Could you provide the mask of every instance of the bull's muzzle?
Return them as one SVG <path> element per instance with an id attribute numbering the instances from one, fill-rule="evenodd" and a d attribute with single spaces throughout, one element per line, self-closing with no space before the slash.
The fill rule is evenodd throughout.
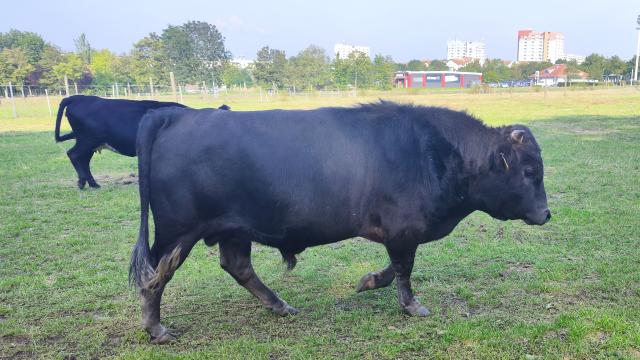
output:
<path id="1" fill-rule="evenodd" d="M 529 225 L 543 225 L 548 222 L 551 218 L 551 211 L 547 208 L 545 209 L 528 215 L 524 221 Z"/>

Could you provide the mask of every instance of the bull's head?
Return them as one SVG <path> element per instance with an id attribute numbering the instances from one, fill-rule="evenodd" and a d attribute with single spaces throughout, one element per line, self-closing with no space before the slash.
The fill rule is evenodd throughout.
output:
<path id="1" fill-rule="evenodd" d="M 501 139 L 490 157 L 488 166 L 485 174 L 481 174 L 472 185 L 470 195 L 475 198 L 481 209 L 493 217 L 501 220 L 514 219 L 520 219 L 531 225 L 544 225 L 551 217 L 551 213 L 548 208 L 543 179 L 544 172 L 540 149 L 533 135 L 527 127 L 518 125 L 501 128 Z"/>

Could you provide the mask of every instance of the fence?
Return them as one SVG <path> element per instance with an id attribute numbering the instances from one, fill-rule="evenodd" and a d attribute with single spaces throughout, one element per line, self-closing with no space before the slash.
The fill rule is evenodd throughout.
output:
<path id="1" fill-rule="evenodd" d="M 207 104 L 218 99 L 220 103 L 224 101 L 231 101 L 260 103 L 272 101 L 274 97 L 351 97 L 358 95 L 355 88 L 326 88 L 322 90 L 307 90 L 301 91 L 294 88 L 286 89 L 267 89 L 259 87 L 247 88 L 243 86 L 227 87 L 219 87 L 203 82 L 197 85 L 181 84 L 174 86 L 168 85 L 138 85 L 114 83 L 109 86 L 84 85 L 72 84 L 68 86 L 56 86 L 50 87 L 7 84 L 0 84 L 0 119 L 55 116 L 59 103 L 64 97 L 74 95 L 96 95 L 104 98 L 121 99 L 172 101 L 183 103 L 188 102 L 192 104 Z"/>

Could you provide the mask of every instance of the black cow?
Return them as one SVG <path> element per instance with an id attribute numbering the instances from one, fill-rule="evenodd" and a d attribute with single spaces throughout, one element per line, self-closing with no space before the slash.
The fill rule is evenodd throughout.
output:
<path id="1" fill-rule="evenodd" d="M 209 246 L 219 243 L 221 267 L 270 309 L 281 315 L 298 313 L 261 282 L 251 266 L 251 241 L 278 248 L 291 268 L 295 265 L 295 255 L 309 247 L 359 236 L 385 245 L 391 264 L 379 271 L 366 274 L 357 287 L 358 292 L 387 286 L 396 278 L 400 305 L 408 314 L 424 316 L 430 312 L 414 298 L 410 281 L 417 245 L 445 237 L 466 216 L 477 210 L 483 211 L 500 220 L 521 219 L 528 224 L 542 225 L 551 218 L 543 182 L 543 165 L 539 147 L 529 129 L 519 125 L 491 129 L 465 113 L 444 109 L 381 102 L 352 108 L 327 108 L 304 111 L 217 112 L 208 110 L 160 109 L 148 113 L 141 122 L 137 143 L 141 208 L 140 234 L 131 258 L 130 279 L 140 290 L 142 301 L 142 324 L 156 343 L 169 341 L 172 337 L 160 323 L 160 301 L 165 286 L 200 238 Z M 148 238 L 149 205 L 154 214 L 155 242 L 150 249 Z"/>
<path id="2" fill-rule="evenodd" d="M 135 144 L 138 126 L 142 117 L 148 110 L 164 107 L 174 107 L 185 108 L 186 106 L 178 103 L 170 102 L 124 100 L 120 99 L 108 99 L 92 96 L 75 95 L 62 100 L 59 107 L 55 127 L 55 141 L 60 142 L 76 138 L 76 143 L 67 153 L 78 175 L 78 186 L 81 190 L 88 181 L 89 187 L 100 188 L 90 172 L 90 161 L 95 151 L 107 148 L 124 155 L 132 157 L 136 155 Z M 66 107 L 66 115 L 73 132 L 60 136 L 60 130 L 61 119 Z M 229 106 L 223 105 L 219 109 L 229 110 Z"/>

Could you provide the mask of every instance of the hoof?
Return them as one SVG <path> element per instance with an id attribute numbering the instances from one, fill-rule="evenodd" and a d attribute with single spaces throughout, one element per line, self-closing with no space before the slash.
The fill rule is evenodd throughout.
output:
<path id="1" fill-rule="evenodd" d="M 289 305 L 285 302 L 284 302 L 283 306 L 276 308 L 271 309 L 277 314 L 281 316 L 295 315 L 299 313 L 299 310 Z"/>
<path id="2" fill-rule="evenodd" d="M 169 331 L 161 324 L 157 324 L 157 325 L 147 329 L 148 334 L 149 332 L 150 338 L 150 342 L 153 344 L 165 344 L 172 341 L 174 341 L 178 338 L 174 334 Z"/>
<path id="3" fill-rule="evenodd" d="M 164 344 L 175 341 L 177 338 L 169 332 L 166 332 L 161 335 L 157 337 L 151 336 L 151 338 L 150 342 L 153 344 L 159 345 Z"/>
<path id="4" fill-rule="evenodd" d="M 82 190 L 83 189 L 84 189 L 86 183 L 87 182 L 83 180 L 79 180 L 77 183 L 78 188 Z"/>
<path id="5" fill-rule="evenodd" d="M 409 305 L 404 307 L 404 310 L 408 315 L 413 316 L 425 317 L 430 315 L 430 311 L 427 308 L 416 301 L 415 303 Z"/>
<path id="6" fill-rule="evenodd" d="M 373 289 L 375 288 L 375 280 L 374 273 L 368 273 L 362 277 L 359 283 L 356 288 L 356 292 L 360 292 Z"/>
<path id="7" fill-rule="evenodd" d="M 153 330 L 149 331 L 150 338 L 150 342 L 153 344 L 165 344 L 172 341 L 176 341 L 177 337 L 166 329 L 164 326 L 160 325 Z"/>
<path id="8" fill-rule="evenodd" d="M 89 186 L 92 188 L 96 188 L 96 189 L 101 187 L 100 185 L 95 182 L 89 182 Z"/>

